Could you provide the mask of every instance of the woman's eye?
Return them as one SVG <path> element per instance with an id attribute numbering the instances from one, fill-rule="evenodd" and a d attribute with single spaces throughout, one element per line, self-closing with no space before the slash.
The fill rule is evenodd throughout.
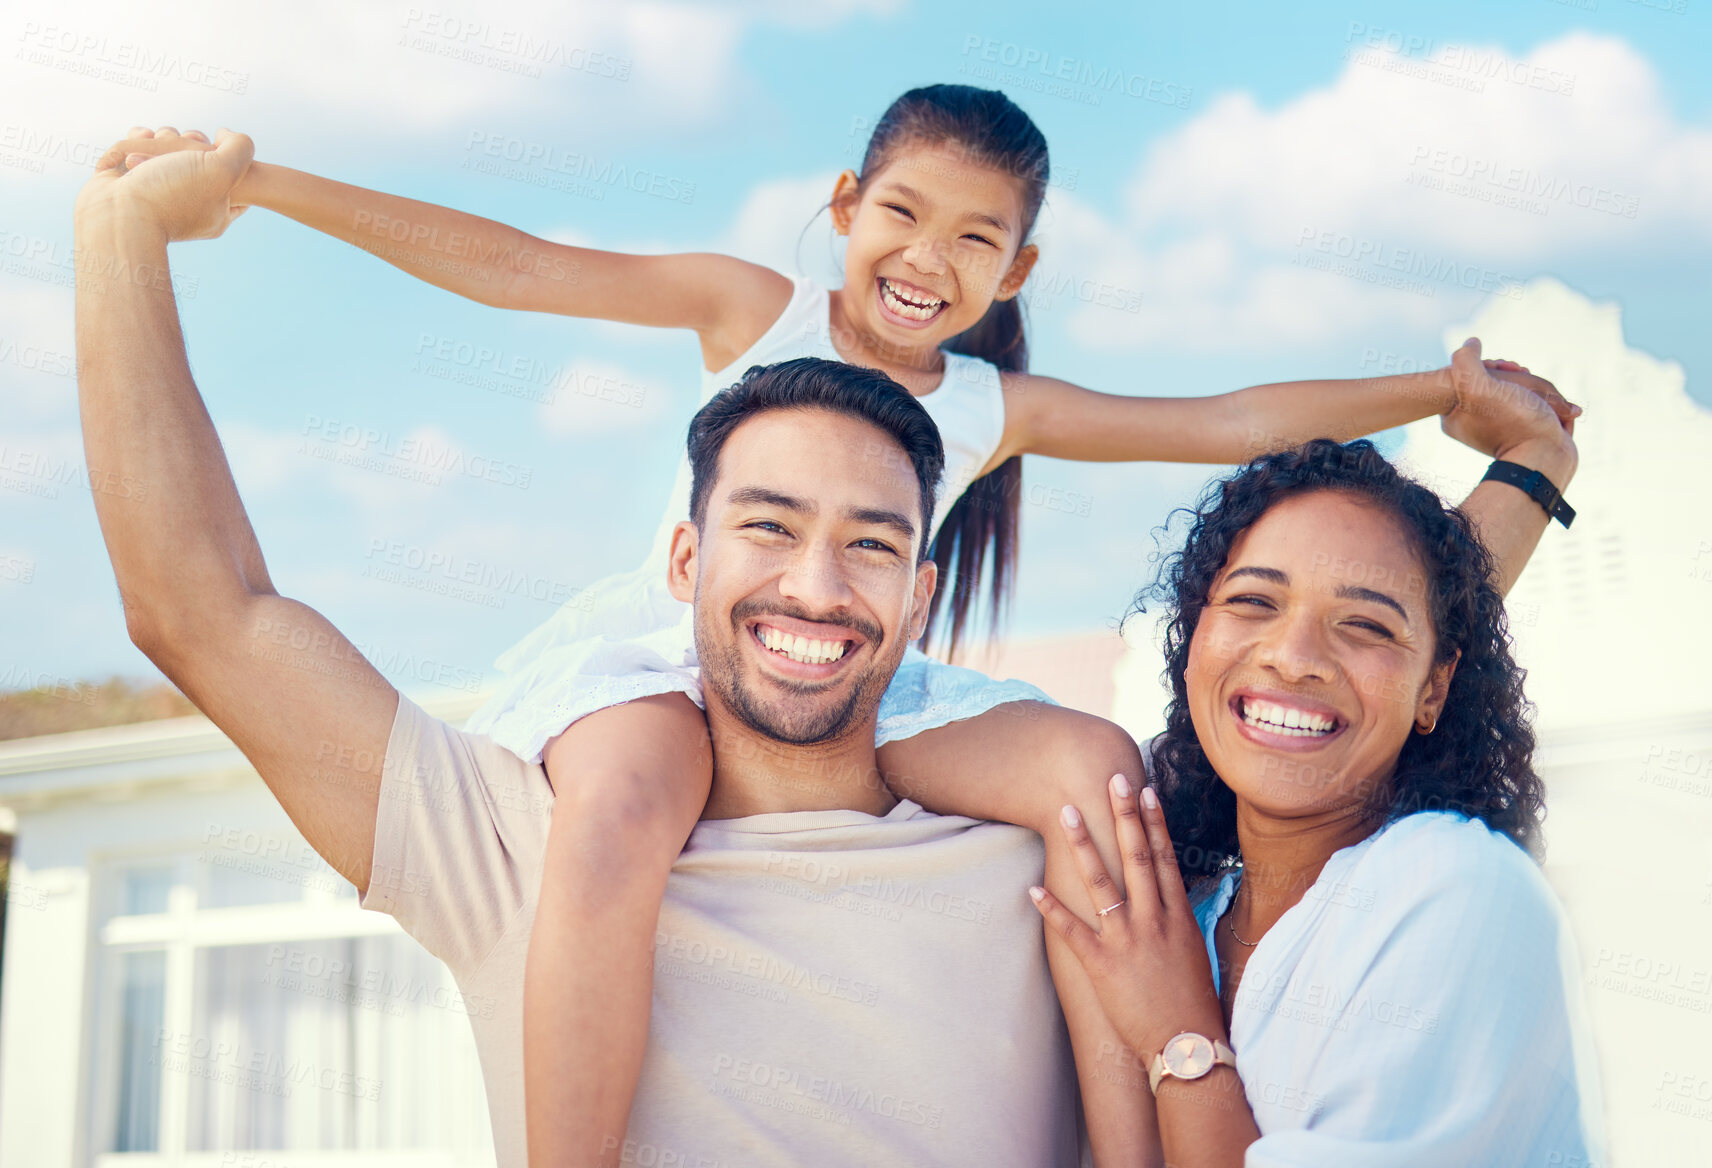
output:
<path id="1" fill-rule="evenodd" d="M 1270 602 L 1261 597 L 1248 594 L 1244 594 L 1228 598 L 1225 603 L 1229 605 L 1249 605 L 1259 607 L 1271 607 Z"/>
<path id="2" fill-rule="evenodd" d="M 1356 620 L 1349 623 L 1365 630 L 1388 639 L 1394 639 L 1393 635 L 1390 630 L 1375 622 L 1364 620 Z"/>

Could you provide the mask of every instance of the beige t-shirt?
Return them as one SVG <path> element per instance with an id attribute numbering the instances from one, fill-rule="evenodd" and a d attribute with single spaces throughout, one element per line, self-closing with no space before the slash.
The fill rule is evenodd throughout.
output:
<path id="1" fill-rule="evenodd" d="M 1045 959 L 1041 925 L 1025 891 L 1043 873 L 1042 841 L 1026 828 L 929 813 L 907 800 L 882 817 L 852 810 L 775 813 L 698 824 L 671 873 L 658 925 L 651 1028 L 622 1162 L 676 1168 L 739 1168 L 750 1165 L 1073 1165 L 1079 1162 L 1075 1079 L 1068 1039 Z M 483 1068 L 498 1160 L 502 1168 L 525 1168 L 522 1011 L 525 963 L 553 800 L 544 772 L 484 738 L 458 731 L 401 696 L 385 763 L 367 908 L 388 913 L 451 970 L 464 996 Z"/>

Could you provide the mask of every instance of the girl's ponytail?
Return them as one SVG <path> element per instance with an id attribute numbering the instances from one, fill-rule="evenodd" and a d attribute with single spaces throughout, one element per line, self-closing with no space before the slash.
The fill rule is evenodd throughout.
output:
<path id="1" fill-rule="evenodd" d="M 1014 456 L 972 483 L 950 509 L 928 553 L 938 566 L 940 585 L 931 599 L 924 644 L 938 631 L 944 643 L 947 660 L 953 658 L 963 641 L 991 555 L 991 614 L 989 633 L 996 632 L 1014 589 L 1022 475 L 1021 456 Z M 979 322 L 947 343 L 946 350 L 986 360 L 1005 372 L 1027 372 L 1027 348 L 1020 302 L 1015 299 L 994 301 Z M 944 628 L 941 616 L 949 594 L 949 633 Z"/>

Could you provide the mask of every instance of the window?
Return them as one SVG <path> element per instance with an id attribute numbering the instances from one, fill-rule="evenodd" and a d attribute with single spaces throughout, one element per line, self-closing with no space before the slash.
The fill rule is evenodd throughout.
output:
<path id="1" fill-rule="evenodd" d="M 488 1165 L 494 1160 L 480 1072 L 464 1002 L 449 972 L 385 916 L 358 909 L 354 890 L 300 841 L 212 829 L 203 850 L 109 864 L 100 873 L 96 989 L 91 1057 L 91 1153 L 98 1168 L 171 1162 L 189 1165 Z"/>

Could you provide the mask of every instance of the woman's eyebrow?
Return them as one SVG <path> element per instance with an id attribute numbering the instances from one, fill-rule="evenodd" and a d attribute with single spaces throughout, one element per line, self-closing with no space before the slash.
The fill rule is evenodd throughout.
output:
<path id="1" fill-rule="evenodd" d="M 1341 598 L 1356 599 L 1386 606 L 1396 611 L 1405 621 L 1409 620 L 1408 613 L 1399 602 L 1387 594 L 1368 588 L 1346 584 L 1339 587 L 1334 594 Z M 1224 578 L 1227 582 L 1240 576 L 1251 576 L 1275 584 L 1286 587 L 1290 584 L 1289 576 L 1279 569 L 1256 566 L 1244 566 L 1233 570 Z"/>

